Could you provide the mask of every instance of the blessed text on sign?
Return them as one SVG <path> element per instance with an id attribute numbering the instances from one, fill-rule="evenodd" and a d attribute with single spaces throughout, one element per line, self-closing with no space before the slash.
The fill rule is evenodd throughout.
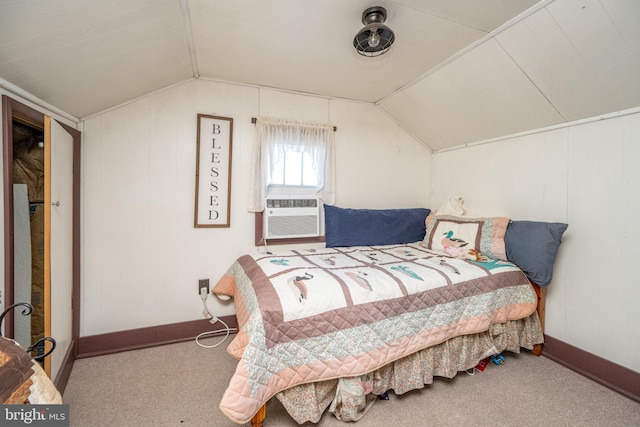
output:
<path id="1" fill-rule="evenodd" d="M 195 227 L 230 227 L 231 168 L 233 119 L 224 117 L 198 114 L 198 127 L 196 173 Z"/>

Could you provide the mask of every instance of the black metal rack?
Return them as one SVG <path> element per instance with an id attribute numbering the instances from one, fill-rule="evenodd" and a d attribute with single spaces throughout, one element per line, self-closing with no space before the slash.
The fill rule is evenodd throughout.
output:
<path id="1" fill-rule="evenodd" d="M 48 356 L 53 352 L 56 346 L 56 340 L 50 337 L 44 337 L 29 346 L 25 351 L 30 354 L 35 349 L 41 345 L 45 345 L 43 344 L 47 341 L 51 343 L 51 348 L 45 353 L 32 358 L 36 361 L 41 362 Z M 20 302 L 12 305 L 8 307 L 4 310 L 0 316 L 0 337 L 2 337 L 2 323 L 7 314 L 12 310 L 18 307 L 23 306 L 24 308 L 21 313 L 23 316 L 27 316 L 31 314 L 33 310 L 33 306 L 31 304 L 24 302 Z"/>

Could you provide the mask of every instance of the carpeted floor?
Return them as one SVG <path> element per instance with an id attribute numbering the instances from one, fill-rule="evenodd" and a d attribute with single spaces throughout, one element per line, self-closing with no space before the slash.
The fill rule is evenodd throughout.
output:
<path id="1" fill-rule="evenodd" d="M 432 385 L 398 396 L 391 393 L 388 401 L 378 400 L 356 427 L 465 426 L 640 426 L 640 404 L 595 383 L 543 357 L 535 357 L 526 351 L 520 354 L 505 353 L 506 363 L 502 366 L 489 364 L 484 372 L 472 376 L 462 373 L 453 379 L 437 379 Z M 70 406 L 71 426 L 85 427 L 114 426 L 207 426 L 224 427 L 237 426 L 220 412 L 218 405 L 235 367 L 236 361 L 225 352 L 228 342 L 211 349 L 199 347 L 194 341 L 85 359 L 76 360 L 63 398 Z M 276 398 L 268 404 L 265 427 L 299 426 L 288 415 Z M 331 414 L 325 413 L 317 427 L 347 426 Z M 221 339 L 213 338 L 204 343 L 213 344 Z"/>

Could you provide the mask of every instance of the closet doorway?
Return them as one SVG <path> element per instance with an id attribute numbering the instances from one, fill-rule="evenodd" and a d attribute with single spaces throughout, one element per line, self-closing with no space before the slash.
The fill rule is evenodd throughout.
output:
<path id="1" fill-rule="evenodd" d="M 45 335 L 53 337 L 57 344 L 55 351 L 45 359 L 44 368 L 57 385 L 64 387 L 77 351 L 77 341 L 79 334 L 79 258 L 80 140 L 80 132 L 6 96 L 2 96 L 4 221 L 4 266 L 5 270 L 4 303 L 5 308 L 17 302 L 30 302 L 35 308 L 31 316 L 21 316 L 22 309 L 18 309 L 5 318 L 5 335 L 14 338 L 26 347 Z M 47 350 L 43 347 L 34 351 L 41 353 Z"/>
<path id="2" fill-rule="evenodd" d="M 28 122 L 15 116 L 12 123 L 13 145 L 13 174 L 14 254 L 14 302 L 29 302 L 34 308 L 30 316 L 18 315 L 14 317 L 14 339 L 26 348 L 31 344 L 45 337 L 45 326 L 44 219 L 44 183 L 44 128 L 38 124 Z M 34 352 L 33 356 L 45 354 L 44 343 Z"/>

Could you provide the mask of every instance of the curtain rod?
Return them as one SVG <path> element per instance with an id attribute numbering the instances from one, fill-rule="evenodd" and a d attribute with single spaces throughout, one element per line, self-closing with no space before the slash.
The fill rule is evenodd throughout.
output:
<path id="1" fill-rule="evenodd" d="M 251 123 L 254 124 L 256 124 L 257 118 L 253 117 L 251 119 Z M 335 132 L 337 131 L 337 127 L 335 126 L 333 126 L 333 131 Z"/>

